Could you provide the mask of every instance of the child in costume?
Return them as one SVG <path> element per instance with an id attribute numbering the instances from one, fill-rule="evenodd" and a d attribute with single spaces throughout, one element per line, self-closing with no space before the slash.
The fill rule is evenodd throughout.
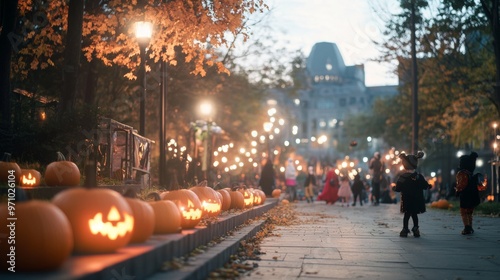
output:
<path id="1" fill-rule="evenodd" d="M 462 155 L 459 159 L 459 168 L 456 177 L 456 194 L 460 199 L 460 212 L 464 226 L 464 228 L 460 234 L 465 235 L 472 234 L 474 231 L 472 227 L 472 218 L 474 209 L 480 202 L 479 191 L 486 190 L 486 180 L 483 179 L 482 174 L 478 173 L 473 175 L 474 170 L 476 166 L 476 161 L 478 154 L 472 151 L 470 155 Z"/>
<path id="2" fill-rule="evenodd" d="M 431 188 L 431 185 L 427 182 L 423 176 L 416 171 L 418 164 L 418 159 L 423 157 L 424 153 L 420 151 L 415 155 L 406 155 L 405 153 L 401 153 L 399 157 L 402 161 L 405 172 L 399 176 L 395 186 L 393 187 L 393 191 L 400 192 L 401 194 L 400 212 L 404 213 L 403 224 L 403 228 L 400 233 L 400 237 L 407 237 L 410 232 L 408 224 L 411 216 L 413 223 L 412 233 L 414 237 L 420 237 L 418 214 L 424 213 L 426 211 L 423 191 Z"/>
<path id="3" fill-rule="evenodd" d="M 347 176 L 341 178 L 340 186 L 338 191 L 338 195 L 342 204 L 341 205 L 343 208 L 345 202 L 348 208 L 352 194 L 351 185 Z"/>

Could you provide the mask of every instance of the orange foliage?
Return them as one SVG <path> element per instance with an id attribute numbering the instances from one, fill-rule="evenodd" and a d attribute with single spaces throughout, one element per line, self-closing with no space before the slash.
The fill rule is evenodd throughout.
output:
<path id="1" fill-rule="evenodd" d="M 229 45 L 231 38 L 231 34 L 244 33 L 244 20 L 249 14 L 269 8 L 262 0 L 226 0 L 212 1 L 190 0 L 159 1 L 147 0 L 144 8 L 140 8 L 136 0 L 115 0 L 106 2 L 106 7 L 87 3 L 84 16 L 82 53 L 87 60 L 100 59 L 107 65 L 118 65 L 125 66 L 133 72 L 139 65 L 139 46 L 134 36 L 133 23 L 142 19 L 153 22 L 154 29 L 148 53 L 149 60 L 156 62 L 163 60 L 176 65 L 174 47 L 181 45 L 187 61 L 196 62 L 192 74 L 205 75 L 205 66 L 216 65 L 220 72 L 228 72 L 215 53 L 216 48 Z M 67 27 L 68 6 L 66 1 L 44 1 L 43 5 L 31 0 L 19 0 L 18 9 L 24 23 L 22 36 L 16 39 L 23 41 L 23 48 L 20 48 L 18 61 L 14 68 L 15 72 L 25 74 L 29 71 L 47 67 L 54 64 L 51 59 L 53 55 L 64 51 L 64 37 Z M 136 78 L 130 72 L 128 78 Z"/>

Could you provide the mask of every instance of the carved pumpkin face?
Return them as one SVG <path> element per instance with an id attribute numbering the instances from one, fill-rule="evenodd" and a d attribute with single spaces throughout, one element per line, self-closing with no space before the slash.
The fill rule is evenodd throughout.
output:
<path id="1" fill-rule="evenodd" d="M 248 208 L 252 207 L 253 206 L 254 198 L 253 192 L 252 192 L 248 189 L 242 189 L 239 191 L 243 194 L 245 207 Z"/>
<path id="2" fill-rule="evenodd" d="M 39 186 L 41 177 L 41 173 L 36 170 L 32 169 L 22 169 L 21 172 L 20 185 L 23 187 L 34 187 Z"/>
<path id="3" fill-rule="evenodd" d="M 203 211 L 201 203 L 197 195 L 193 191 L 184 189 L 177 190 L 171 191 L 163 195 L 163 199 L 168 200 L 175 202 L 178 207 L 181 214 L 181 227 L 184 229 L 190 229 L 195 227 L 199 223 L 202 218 Z"/>
<path id="4" fill-rule="evenodd" d="M 255 189 L 253 192 L 254 194 L 254 198 L 253 205 L 261 205 L 262 203 L 262 199 L 260 195 L 260 194 L 257 193 Z"/>
<path id="5" fill-rule="evenodd" d="M 201 186 L 196 186 L 189 189 L 194 192 L 198 197 L 201 203 L 202 208 L 204 216 L 213 217 L 219 215 L 221 211 L 221 202 L 218 196 L 216 191 L 209 187 Z"/>
<path id="6" fill-rule="evenodd" d="M 74 234 L 75 251 L 83 253 L 109 253 L 128 244 L 132 235 L 134 224 L 134 218 L 130 207 L 127 202 L 118 192 L 108 189 L 87 189 L 76 187 L 60 192 L 53 198 L 52 202 L 64 212 L 70 221 Z"/>

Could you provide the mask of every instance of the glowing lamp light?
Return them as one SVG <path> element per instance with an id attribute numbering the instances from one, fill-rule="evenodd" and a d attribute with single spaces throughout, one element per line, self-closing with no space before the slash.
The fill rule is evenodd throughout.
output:
<path id="1" fill-rule="evenodd" d="M 151 22 L 143 21 L 139 21 L 135 23 L 135 36 L 138 40 L 140 44 L 141 43 L 148 44 L 152 36 L 152 32 L 153 28 Z"/>

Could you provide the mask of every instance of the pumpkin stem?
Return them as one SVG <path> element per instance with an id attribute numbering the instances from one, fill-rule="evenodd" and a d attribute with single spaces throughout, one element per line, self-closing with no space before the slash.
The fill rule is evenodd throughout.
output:
<path id="1" fill-rule="evenodd" d="M 10 162 L 11 158 L 11 154 L 7 152 L 5 152 L 3 156 L 3 157 L 2 161 L 5 162 Z"/>
<path id="2" fill-rule="evenodd" d="M 62 153 L 58 151 L 57 154 L 57 161 L 66 161 L 65 157 Z"/>

